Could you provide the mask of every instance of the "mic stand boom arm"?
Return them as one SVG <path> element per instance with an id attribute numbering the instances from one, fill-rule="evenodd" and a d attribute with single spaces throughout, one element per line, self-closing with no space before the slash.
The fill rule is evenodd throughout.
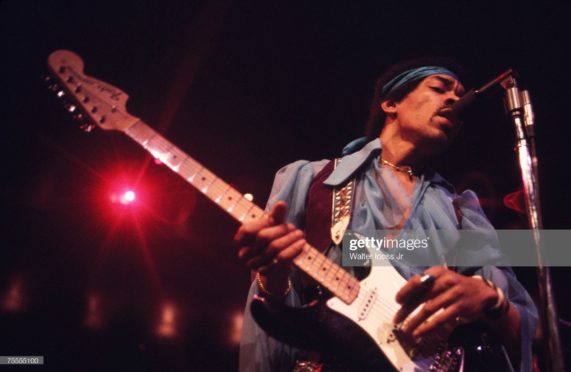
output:
<path id="1" fill-rule="evenodd" d="M 535 152 L 533 112 L 528 92 L 519 90 L 514 74 L 508 74 L 500 83 L 505 91 L 505 102 L 506 110 L 513 122 L 516 136 L 516 151 L 520 168 L 526 208 L 530 228 L 533 233 L 538 263 L 537 269 L 540 303 L 540 320 L 544 337 L 546 350 L 546 364 L 549 371 L 565 371 L 558 327 L 558 316 L 552 287 L 549 267 L 545 266 L 540 231 L 543 227 L 541 216 L 539 194 L 539 185 L 537 167 L 538 163 Z"/>

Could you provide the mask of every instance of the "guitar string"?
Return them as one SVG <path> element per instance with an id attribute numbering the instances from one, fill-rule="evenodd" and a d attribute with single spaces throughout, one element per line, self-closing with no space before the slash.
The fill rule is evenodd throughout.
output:
<path id="1" fill-rule="evenodd" d="M 394 324 L 392 320 L 393 315 L 396 311 L 392 305 L 395 305 L 383 301 L 379 297 L 374 301 L 375 305 L 378 301 L 382 305 L 389 309 L 389 313 L 385 313 L 382 309 L 371 309 L 373 313 L 371 319 L 372 320 L 379 325 L 386 321 L 391 324 Z M 442 336 L 437 334 L 429 334 L 425 336 L 425 341 L 418 345 L 421 349 L 426 347 L 424 345 L 430 345 L 436 342 L 443 342 L 448 345 L 446 338 L 442 338 Z"/>
<path id="2" fill-rule="evenodd" d="M 374 316 L 376 320 L 385 320 L 389 319 L 392 324 L 392 318 L 398 309 L 393 303 L 386 301 L 379 297 L 377 297 L 370 306 L 372 306 L 368 313 L 367 317 Z M 371 293 L 371 290 L 367 290 L 362 295 L 357 297 L 357 301 L 363 302 L 367 300 Z M 359 313 L 364 306 L 364 303 L 359 305 L 356 305 Z M 380 309 L 378 306 L 375 305 L 380 305 Z"/>
<path id="3" fill-rule="evenodd" d="M 396 311 L 394 304 L 384 301 L 380 298 L 376 298 L 372 306 L 371 312 L 363 320 L 370 318 L 377 326 L 377 330 L 384 322 L 394 325 L 392 319 Z M 422 343 L 417 346 L 422 350 L 425 346 L 423 345 L 429 345 L 433 343 L 433 342 L 442 341 L 438 336 L 434 336 L 428 335 L 427 341 Z M 427 365 L 431 364 L 432 360 L 430 357 L 427 357 L 422 359 L 413 361 L 417 365 L 421 365 L 418 363 L 428 363 Z M 378 304 L 385 308 L 385 311 L 381 308 L 377 308 L 373 305 L 377 305 Z M 376 334 L 372 332 L 371 336 L 376 340 L 377 338 Z M 363 294 L 365 298 L 370 294 L 371 290 L 367 290 L 368 294 Z"/>

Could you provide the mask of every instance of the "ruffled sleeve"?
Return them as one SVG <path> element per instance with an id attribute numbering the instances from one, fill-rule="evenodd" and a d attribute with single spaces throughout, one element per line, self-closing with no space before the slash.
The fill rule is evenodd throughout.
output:
<path id="1" fill-rule="evenodd" d="M 251 285 L 244 313 L 243 327 L 240 344 L 240 357 L 239 368 L 241 372 L 260 371 L 292 371 L 296 361 L 304 357 L 305 352 L 289 345 L 284 344 L 269 336 L 258 325 L 253 318 L 249 309 L 254 295 L 260 294 L 255 280 Z M 306 200 L 309 187 L 314 176 L 327 164 L 328 160 L 313 162 L 300 160 L 281 168 L 276 174 L 269 199 L 266 208 L 266 212 L 278 201 L 287 202 L 288 208 L 286 220 L 303 229 L 302 223 Z M 299 288 L 296 278 L 292 277 L 293 288 L 286 297 L 285 303 L 290 306 L 300 306 L 301 302 L 295 288 Z"/>
<path id="2" fill-rule="evenodd" d="M 521 362 L 519 371 L 532 371 L 532 342 L 537 324 L 538 317 L 537 310 L 533 301 L 527 292 L 517 279 L 515 274 L 512 269 L 508 267 L 485 266 L 474 272 L 491 281 L 497 286 L 502 289 L 507 297 L 517 310 L 520 316 L 521 328 L 520 332 L 521 344 Z M 483 211 L 476 195 L 473 191 L 467 190 L 462 193 L 455 201 L 455 205 L 459 208 L 460 214 L 461 226 L 463 230 L 476 230 L 486 233 L 488 244 L 482 248 L 480 255 L 486 255 L 490 257 L 498 257 L 502 256 L 496 231 L 488 220 Z"/>

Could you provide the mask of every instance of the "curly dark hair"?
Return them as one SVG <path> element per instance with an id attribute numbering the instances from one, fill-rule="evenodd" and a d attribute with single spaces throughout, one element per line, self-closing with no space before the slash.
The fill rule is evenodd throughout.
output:
<path id="1" fill-rule="evenodd" d="M 411 81 L 396 89 L 385 96 L 382 95 L 382 87 L 395 77 L 403 72 L 407 70 L 425 66 L 439 66 L 444 67 L 455 73 L 466 86 L 468 77 L 465 69 L 452 59 L 445 57 L 423 57 L 403 61 L 391 66 L 377 79 L 374 91 L 374 96 L 370 108 L 369 116 L 365 128 L 365 135 L 370 139 L 376 138 L 380 133 L 386 119 L 386 114 L 381 110 L 380 105 L 382 101 L 389 99 L 399 103 L 404 98 L 419 85 L 422 80 Z"/>

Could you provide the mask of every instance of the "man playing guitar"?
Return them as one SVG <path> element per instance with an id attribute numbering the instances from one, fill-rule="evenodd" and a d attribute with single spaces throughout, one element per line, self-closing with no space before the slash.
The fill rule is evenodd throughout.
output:
<path id="1" fill-rule="evenodd" d="M 462 122 L 452 114 L 451 106 L 465 93 L 456 68 L 450 61 L 430 60 L 415 60 L 399 64 L 388 70 L 378 81 L 368 126 L 368 139 L 350 147 L 337 166 L 326 175 L 323 185 L 333 188 L 350 179 L 355 179 L 355 193 L 349 228 L 355 231 L 443 228 L 484 230 L 496 234 L 480 207 L 476 195 L 468 190 L 458 196 L 450 184 L 428 167 L 429 160 L 446 149 L 461 128 Z M 487 266 L 465 271 L 452 270 L 443 259 L 441 265 L 423 268 L 405 268 L 400 271 L 407 281 L 397 293 L 395 300 L 399 307 L 394 316 L 394 323 L 403 323 L 401 331 L 415 339 L 419 339 L 451 323 L 469 324 L 475 321 L 484 322 L 498 333 L 516 371 L 531 371 L 531 341 L 537 318 L 536 310 L 531 299 L 509 268 Z M 317 162 L 299 161 L 278 170 L 264 218 L 242 224 L 235 237 L 240 258 L 248 268 L 257 273 L 250 292 L 249 303 L 254 294 L 295 306 L 304 305 L 304 280 L 292 264 L 306 243 L 308 221 L 306 210 L 311 187 L 330 162 L 326 160 Z M 240 365 L 242 371 L 290 371 L 305 365 L 300 360 L 311 359 L 312 354 L 272 339 L 253 321 L 247 307 L 241 346 Z M 325 252 L 328 257 L 339 260 L 339 247 L 329 248 Z M 481 255 L 494 254 L 498 247 L 483 247 Z M 421 310 L 412 313 L 419 305 Z"/>

